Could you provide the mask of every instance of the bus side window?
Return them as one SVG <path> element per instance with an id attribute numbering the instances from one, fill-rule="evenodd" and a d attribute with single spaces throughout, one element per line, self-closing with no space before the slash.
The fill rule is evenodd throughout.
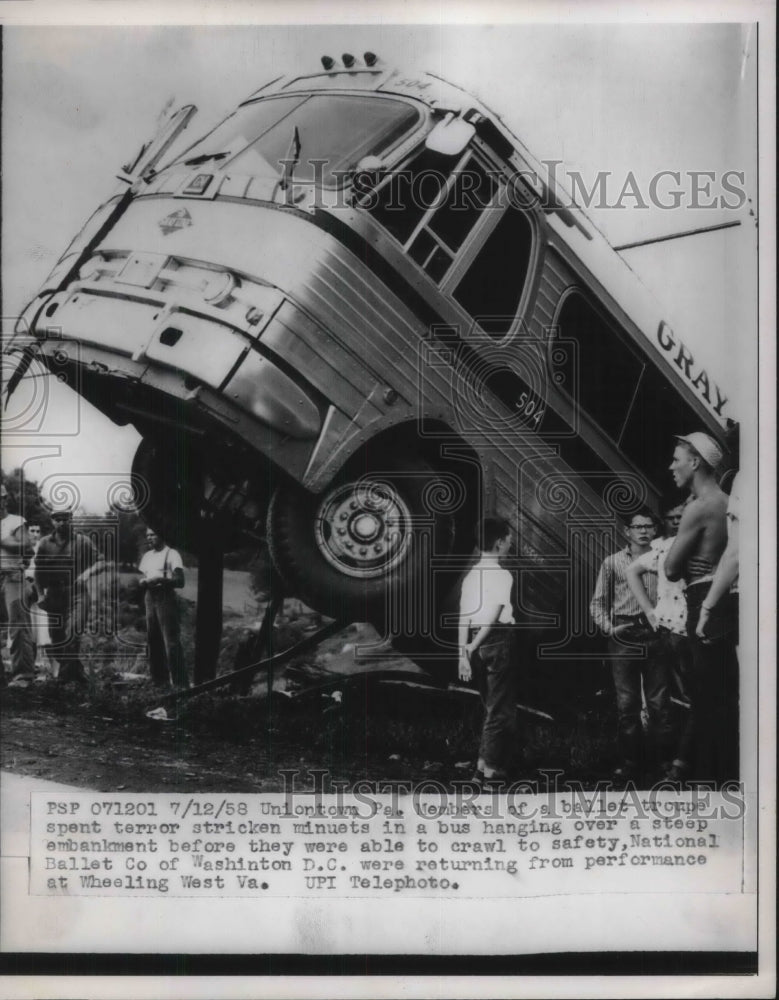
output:
<path id="1" fill-rule="evenodd" d="M 442 245 L 449 248 L 453 254 L 457 252 L 481 216 L 482 211 L 490 206 L 497 190 L 497 185 L 494 179 L 488 175 L 475 159 L 471 157 L 457 173 L 443 204 L 436 212 L 428 224 L 428 228 L 439 238 Z"/>
<path id="2" fill-rule="evenodd" d="M 565 344 L 562 351 L 551 354 L 564 360 L 553 365 L 558 385 L 568 393 L 577 405 L 607 433 L 635 466 L 654 484 L 670 484 L 667 471 L 674 438 L 680 427 L 698 427 L 700 421 L 669 378 L 657 367 L 652 359 L 641 355 L 628 341 L 628 335 L 610 323 L 577 291 L 565 297 L 557 322 L 560 340 L 573 340 L 575 345 Z"/>
<path id="3" fill-rule="evenodd" d="M 368 210 L 378 223 L 401 243 L 405 244 L 427 211 L 437 203 L 453 165 L 452 158 L 429 150 L 425 150 L 402 169 L 393 171 L 387 180 L 368 198 Z"/>
<path id="4" fill-rule="evenodd" d="M 562 354 L 567 360 L 556 368 L 560 379 L 559 385 L 567 391 L 576 406 L 582 410 L 618 444 L 644 368 L 644 362 L 627 342 L 627 336 L 620 333 L 598 313 L 580 293 L 574 291 L 565 298 L 557 320 L 560 339 L 574 341 L 575 348 L 570 344 Z"/>
<path id="5" fill-rule="evenodd" d="M 648 364 L 632 407 L 622 436 L 621 447 L 629 459 L 653 482 L 669 484 L 668 468 L 675 435 L 681 433 L 680 428 L 698 428 L 701 422 L 667 377 L 652 364 Z"/>
<path id="6" fill-rule="evenodd" d="M 527 278 L 532 246 L 533 235 L 530 221 L 524 213 L 514 208 L 508 208 L 488 237 L 452 293 L 455 300 L 475 319 L 491 316 L 496 318 L 482 326 L 489 335 L 497 339 L 505 337 L 512 325 L 520 303 Z"/>
<path id="7" fill-rule="evenodd" d="M 373 217 L 403 245 L 412 259 L 424 269 L 437 284 L 443 280 L 458 252 L 486 209 L 490 207 L 498 190 L 498 183 L 468 152 L 457 161 L 426 150 L 404 168 L 396 172 L 375 192 L 370 210 Z"/>

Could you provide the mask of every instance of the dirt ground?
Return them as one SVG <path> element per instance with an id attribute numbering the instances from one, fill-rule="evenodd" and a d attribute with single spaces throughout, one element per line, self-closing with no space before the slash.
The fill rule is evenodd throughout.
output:
<path id="1" fill-rule="evenodd" d="M 359 780 L 421 782 L 432 778 L 447 786 L 472 775 L 481 719 L 479 700 L 464 693 L 402 685 L 395 689 L 360 679 L 343 690 L 331 689 L 290 701 L 285 696 L 202 696 L 176 708 L 167 702 L 172 721 L 154 721 L 145 713 L 160 702 L 150 689 L 119 697 L 101 690 L 85 694 L 62 691 L 50 684 L 3 690 L 0 718 L 0 767 L 4 770 L 107 792 L 269 792 L 285 790 L 283 771 L 296 771 L 295 788 L 312 790 L 312 772 L 326 770 L 328 780 L 353 784 Z M 608 750 L 599 720 L 562 726 L 546 724 L 522 715 L 517 777 L 537 782 L 542 769 L 557 770 L 589 787 L 605 776 L 593 758 Z"/>
<path id="2" fill-rule="evenodd" d="M 299 771 L 295 787 L 311 788 L 310 772 L 325 769 L 329 779 L 342 782 L 435 779 L 446 784 L 471 777 L 481 725 L 481 706 L 476 692 L 431 685 L 415 664 L 378 646 L 369 665 L 358 653 L 364 645 L 379 642 L 369 625 L 352 625 L 277 670 L 270 698 L 261 674 L 247 691 L 224 688 L 180 702 L 163 701 L 148 680 L 144 651 L 145 634 L 141 608 L 125 588 L 119 614 L 120 634 L 110 640 L 83 640 L 82 647 L 89 655 L 90 683 L 83 692 L 60 687 L 53 680 L 0 690 L 0 766 L 6 770 L 101 791 L 254 792 L 283 791 L 282 771 Z M 611 750 L 611 721 L 607 714 L 589 712 L 559 723 L 528 712 L 520 713 L 521 731 L 518 742 L 517 776 L 537 781 L 539 769 L 556 769 L 588 785 L 601 778 Z M 231 671 L 239 645 L 259 622 L 243 573 L 230 576 L 218 673 Z M 288 601 L 274 624 L 275 650 L 295 644 L 323 622 L 297 601 Z M 181 606 L 185 657 L 193 662 L 194 603 L 184 597 Z M 169 720 L 151 720 L 146 713 L 164 704 Z M 386 670 L 401 671 L 403 678 L 381 679 Z"/>
<path id="3" fill-rule="evenodd" d="M 182 701 L 164 700 L 142 675 L 142 657 L 130 654 L 121 665 L 130 673 L 91 661 L 89 687 L 82 691 L 57 685 L 52 679 L 22 688 L 5 686 L 0 693 L 0 766 L 5 770 L 103 791 L 257 792 L 283 790 L 282 770 L 298 770 L 297 786 L 306 787 L 310 770 L 325 769 L 334 780 L 353 782 L 363 779 L 420 778 L 434 775 L 443 779 L 468 777 L 478 729 L 478 697 L 415 689 L 413 664 L 395 659 L 373 664 L 373 669 L 407 667 L 411 683 L 391 692 L 362 678 L 353 647 L 366 636 L 367 626 L 351 626 L 276 674 L 271 700 L 261 674 L 247 693 L 238 695 L 225 688 Z M 232 653 L 245 629 L 243 619 L 228 621 L 222 646 Z M 310 628 L 306 614 L 292 622 L 280 622 L 285 644 Z M 147 712 L 164 705 L 169 720 L 149 719 Z M 458 739 L 453 741 L 440 714 L 442 709 Z"/>
<path id="4" fill-rule="evenodd" d="M 132 699 L 106 698 L 104 691 L 84 694 L 64 692 L 49 684 L 3 690 L 0 738 L 1 769 L 101 791 L 266 792 L 283 790 L 282 770 L 297 770 L 296 787 L 311 786 L 310 772 L 324 768 L 333 780 L 344 781 L 436 778 L 445 782 L 470 777 L 473 754 L 437 731 L 446 721 L 439 716 L 434 725 L 420 717 L 419 705 L 397 706 L 388 718 L 384 704 L 381 719 L 365 715 L 365 698 L 384 702 L 387 695 L 358 683 L 344 702 L 339 691 L 329 691 L 302 704 L 260 697 L 201 697 L 175 709 L 168 701 L 169 714 L 180 713 L 174 721 L 157 721 L 145 717 L 149 706 L 161 703 L 151 692 L 133 692 Z M 421 697 L 435 706 L 475 750 L 478 727 L 478 699 L 448 697 L 443 692 Z"/>

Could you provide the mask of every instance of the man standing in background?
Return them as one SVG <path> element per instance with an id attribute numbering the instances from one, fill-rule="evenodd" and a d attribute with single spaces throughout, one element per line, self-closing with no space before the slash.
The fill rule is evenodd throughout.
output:
<path id="1" fill-rule="evenodd" d="M 677 693 L 683 694 L 686 677 L 689 671 L 689 648 L 686 628 L 687 610 L 683 582 L 669 581 L 664 570 L 665 559 L 674 539 L 683 508 L 673 500 L 665 503 L 661 509 L 666 537 L 654 541 L 646 552 L 638 556 L 627 570 L 628 583 L 657 638 L 657 656 L 666 660 L 669 683 L 673 682 Z M 677 755 L 678 741 L 669 728 L 663 735 L 663 741 L 658 747 L 660 758 L 660 777 L 676 778 L 687 766 L 688 762 Z M 656 603 L 650 602 L 644 583 L 648 573 L 656 579 Z"/>
<path id="2" fill-rule="evenodd" d="M 35 584 L 39 594 L 39 607 L 46 612 L 51 643 L 50 655 L 59 663 L 58 682 L 86 685 L 86 673 L 80 657 L 80 644 L 89 614 L 90 601 L 87 581 L 107 566 L 88 537 L 72 528 L 72 513 L 68 510 L 56 510 L 50 515 L 54 526 L 52 533 L 40 540 L 35 556 Z"/>
<path id="3" fill-rule="evenodd" d="M 34 586 L 35 572 L 35 557 L 42 535 L 41 525 L 37 523 L 28 523 L 27 530 L 33 553 L 32 557 L 25 571 L 25 577 L 32 589 L 34 599 L 30 605 L 30 615 L 32 636 L 35 649 L 35 666 L 40 678 L 44 678 L 49 671 L 47 664 L 49 663 L 46 651 L 51 642 L 48 629 L 46 613 L 40 609 L 37 600 L 37 593 Z"/>
<path id="4" fill-rule="evenodd" d="M 601 566 L 590 608 L 593 622 L 607 637 L 616 697 L 618 722 L 618 741 L 621 760 L 613 775 L 620 781 L 636 780 L 645 772 L 647 766 L 641 721 L 642 697 L 642 683 L 652 729 L 662 758 L 671 735 L 667 662 L 659 653 L 658 640 L 629 585 L 627 573 L 630 565 L 640 556 L 648 552 L 656 531 L 654 515 L 644 508 L 632 515 L 627 524 L 628 543 L 626 547 L 606 558 Z M 656 574 L 644 574 L 643 583 L 651 605 L 656 605 Z"/>
<path id="5" fill-rule="evenodd" d="M 0 484 L 0 591 L 3 607 L 3 624 L 7 627 L 10 645 L 12 683 L 25 687 L 34 676 L 35 654 L 32 636 L 24 572 L 26 558 L 32 554 L 24 519 L 21 515 L 8 513 L 9 494 L 4 484 Z"/>
<path id="6" fill-rule="evenodd" d="M 164 687 L 189 688 L 189 682 L 180 639 L 179 611 L 175 590 L 183 588 L 185 581 L 183 563 L 179 553 L 165 544 L 163 539 L 150 527 L 146 533 L 147 551 L 142 558 L 139 567 L 142 577 L 140 585 L 144 592 L 148 642 L 150 672 L 154 684 Z"/>

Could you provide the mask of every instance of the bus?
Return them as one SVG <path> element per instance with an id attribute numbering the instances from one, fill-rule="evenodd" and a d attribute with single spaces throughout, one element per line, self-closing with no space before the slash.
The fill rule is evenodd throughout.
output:
<path id="1" fill-rule="evenodd" d="M 276 78 L 252 94 L 215 128 L 178 152 L 195 107 L 180 108 L 120 174 L 121 189 L 85 223 L 21 318 L 10 350 L 21 354 L 20 371 L 34 354 L 118 425 L 133 424 L 142 438 L 132 467 L 143 515 L 171 544 L 196 552 L 206 537 L 223 549 L 265 544 L 284 591 L 338 621 L 371 621 L 422 664 L 452 654 L 457 583 L 472 557 L 475 525 L 487 513 L 508 518 L 515 530 L 516 616 L 536 663 L 593 656 L 588 605 L 598 565 L 619 543 L 620 519 L 645 505 L 655 509 L 670 484 L 667 470 L 675 435 L 702 429 L 724 443 L 729 401 L 670 325 L 640 280 L 587 217 L 494 112 L 468 93 L 430 73 L 397 71 L 367 53 L 323 58 L 321 69 Z"/>

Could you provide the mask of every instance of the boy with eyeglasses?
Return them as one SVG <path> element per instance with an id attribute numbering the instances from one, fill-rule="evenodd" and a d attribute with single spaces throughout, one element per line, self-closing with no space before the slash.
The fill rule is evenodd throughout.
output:
<path id="1" fill-rule="evenodd" d="M 658 652 L 656 637 L 629 584 L 628 569 L 637 558 L 648 551 L 656 531 L 655 515 L 644 508 L 631 516 L 626 525 L 628 545 L 605 559 L 600 570 L 590 608 L 594 623 L 608 638 L 608 647 L 616 696 L 618 723 L 618 741 L 621 760 L 613 775 L 620 780 L 634 780 L 640 777 L 647 767 L 641 722 L 642 684 L 652 730 L 655 736 L 659 759 L 666 760 L 672 743 L 667 662 Z M 644 574 L 643 583 L 652 605 L 656 603 L 656 575 Z"/>

